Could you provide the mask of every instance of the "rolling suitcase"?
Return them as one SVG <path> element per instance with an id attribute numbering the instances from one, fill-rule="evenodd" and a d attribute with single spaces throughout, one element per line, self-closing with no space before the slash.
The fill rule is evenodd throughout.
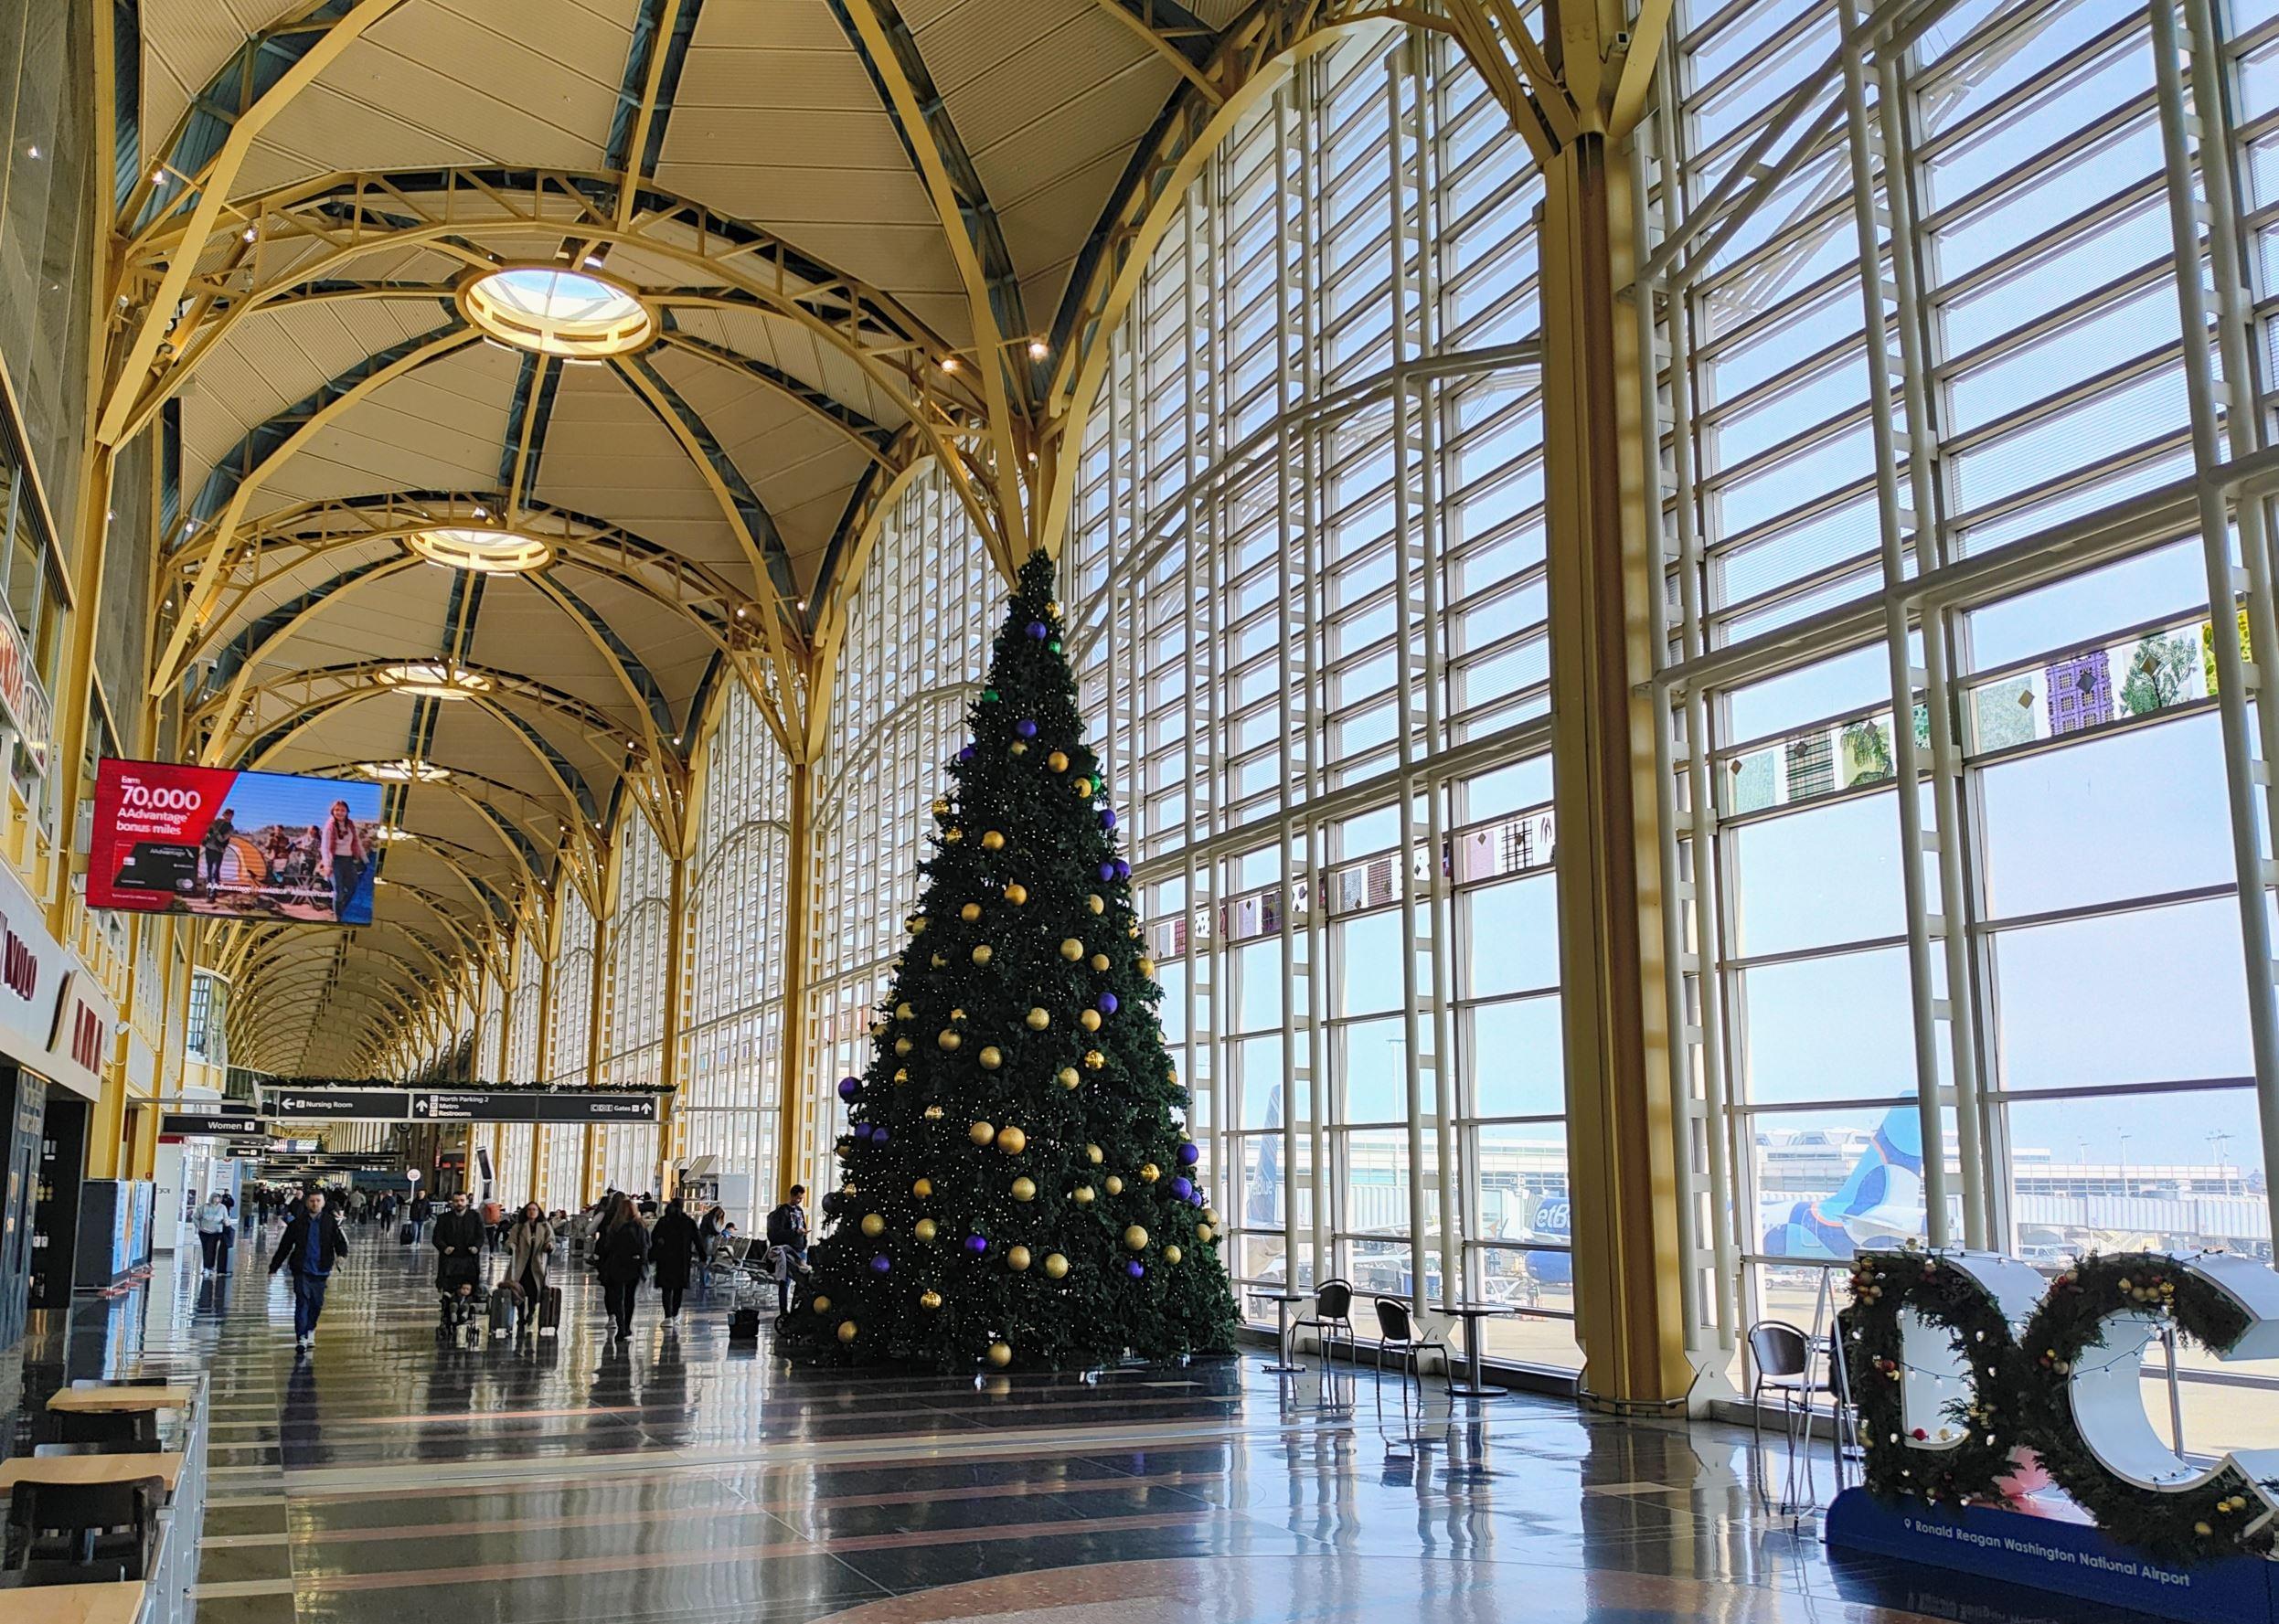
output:
<path id="1" fill-rule="evenodd" d="M 742 1307 L 732 1310 L 729 1321 L 729 1336 L 731 1343 L 756 1343 L 760 1330 L 761 1316 L 757 1308 Z"/>
<path id="2" fill-rule="evenodd" d="M 540 1300 L 538 1334 L 541 1336 L 554 1336 L 559 1334 L 561 1313 L 562 1295 L 560 1288 L 549 1286 L 545 1288 Z"/>
<path id="3" fill-rule="evenodd" d="M 502 1288 L 490 1293 L 487 1307 L 487 1320 L 490 1335 L 496 1340 L 511 1336 L 513 1331 L 514 1305 L 512 1295 Z"/>
<path id="4" fill-rule="evenodd" d="M 415 1237 L 414 1226 L 407 1222 L 399 1226 L 398 1235 L 399 1244 L 407 1247 L 414 1244 Z"/>

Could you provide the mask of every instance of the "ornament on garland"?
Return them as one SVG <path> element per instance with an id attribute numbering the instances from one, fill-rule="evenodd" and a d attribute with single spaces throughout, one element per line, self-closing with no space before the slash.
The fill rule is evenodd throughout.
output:
<path id="1" fill-rule="evenodd" d="M 1041 556 L 1027 563 L 947 783 L 929 800 L 938 837 L 925 861 L 913 936 L 934 924 L 936 938 L 890 967 L 885 1008 L 896 1012 L 847 1104 L 860 1119 L 841 1147 L 846 1181 L 870 1193 L 845 1213 L 882 1222 L 826 1224 L 795 1287 L 806 1308 L 828 1298 L 838 1310 L 788 1317 L 778 1347 L 793 1359 L 829 1364 L 911 1363 L 942 1370 L 1090 1368 L 1133 1353 L 1150 1359 L 1231 1351 L 1236 1308 L 1186 1155 L 1185 1101 L 1165 1052 L 1152 977 L 1104 946 L 1113 929 L 1136 929 L 1115 809 L 1085 735 L 1051 600 L 1052 568 Z"/>

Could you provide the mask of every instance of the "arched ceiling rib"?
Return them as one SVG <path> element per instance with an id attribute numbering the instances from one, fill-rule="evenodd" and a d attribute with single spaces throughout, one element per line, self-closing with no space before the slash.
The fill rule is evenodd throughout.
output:
<path id="1" fill-rule="evenodd" d="M 390 786 L 380 910 L 391 924 L 363 934 L 281 930 L 236 1008 L 265 1063 L 370 1056 L 426 1019 L 423 989 L 488 957 L 511 920 L 542 915 L 565 875 L 587 886 L 627 796 L 670 821 L 685 802 L 687 749 L 711 683 L 745 682 L 788 748 L 808 746 L 804 653 L 829 563 L 877 494 L 919 457 L 934 458 L 1006 561 L 1038 524 L 1036 431 L 1063 365 L 1049 330 L 1103 210 L 1175 92 L 1209 95 L 1215 41 L 1250 0 L 145 0 L 140 10 L 140 176 L 124 180 L 119 225 L 129 244 L 99 433 L 110 444 L 178 422 L 181 485 L 165 547 L 154 697 L 182 695 L 192 748 L 209 759 L 330 774 L 402 757 L 453 770 L 447 781 Z M 644 354 L 596 365 L 510 352 L 468 325 L 459 289 L 487 270 L 527 263 L 588 270 L 628 285 L 655 311 L 657 339 Z M 419 561 L 408 543 L 423 527 L 500 524 L 545 538 L 552 560 L 537 575 L 474 577 Z M 381 679 L 405 662 L 466 667 L 490 685 L 471 699 L 406 695 Z"/>

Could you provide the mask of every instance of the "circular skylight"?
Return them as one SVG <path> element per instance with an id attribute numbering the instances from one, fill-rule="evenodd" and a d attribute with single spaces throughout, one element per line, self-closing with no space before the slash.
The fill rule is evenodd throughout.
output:
<path id="1" fill-rule="evenodd" d="M 451 777 L 450 769 L 421 760 L 403 757 L 396 759 L 356 763 L 356 770 L 366 776 L 384 782 L 436 782 Z"/>
<path id="2" fill-rule="evenodd" d="M 520 573 L 538 569 L 550 561 L 554 551 L 548 541 L 512 531 L 482 526 L 441 526 L 410 534 L 406 542 L 412 551 L 438 565 L 485 573 Z"/>
<path id="3" fill-rule="evenodd" d="M 382 685 L 416 695 L 439 698 L 461 698 L 485 692 L 493 686 L 487 674 L 457 664 L 442 662 L 413 662 L 381 667 L 375 674 Z"/>
<path id="4" fill-rule="evenodd" d="M 655 316 L 629 287 L 588 271 L 548 265 L 504 268 L 482 273 L 461 286 L 458 300 L 468 319 L 490 335 L 514 347 L 573 360 L 626 354 L 644 346 L 656 333 Z"/>

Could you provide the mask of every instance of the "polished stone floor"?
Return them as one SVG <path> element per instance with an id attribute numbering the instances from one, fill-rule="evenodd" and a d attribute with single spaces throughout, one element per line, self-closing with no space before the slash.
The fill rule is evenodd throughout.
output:
<path id="1" fill-rule="evenodd" d="M 1518 1396 L 1452 1406 L 1432 1381 L 1422 1407 L 1397 1375 L 1275 1378 L 1261 1355 L 1080 1378 L 809 1375 L 728 1343 L 719 1310 L 692 1307 L 676 1331 L 664 1329 L 647 1295 L 631 1346 L 605 1346 L 597 1290 L 570 1266 L 564 1336 L 528 1346 L 439 1347 L 425 1259 L 375 1243 L 344 1267 L 312 1355 L 294 1353 L 288 1296 L 246 1251 L 225 1283 L 160 1270 L 149 1288 L 74 1314 L 69 1375 L 202 1366 L 213 1374 L 212 1469 L 200 1574 L 199 1624 L 422 1624 L 426 1620 L 916 1621 L 1002 1617 L 1043 1624 L 1310 1619 L 1815 1621 L 2134 1619 L 2024 1593 L 1939 1590 L 1928 1576 L 1829 1557 L 1810 1518 L 1779 1513 L 1753 1485 L 1745 1429 L 1601 1419 L 1561 1401 Z"/>

